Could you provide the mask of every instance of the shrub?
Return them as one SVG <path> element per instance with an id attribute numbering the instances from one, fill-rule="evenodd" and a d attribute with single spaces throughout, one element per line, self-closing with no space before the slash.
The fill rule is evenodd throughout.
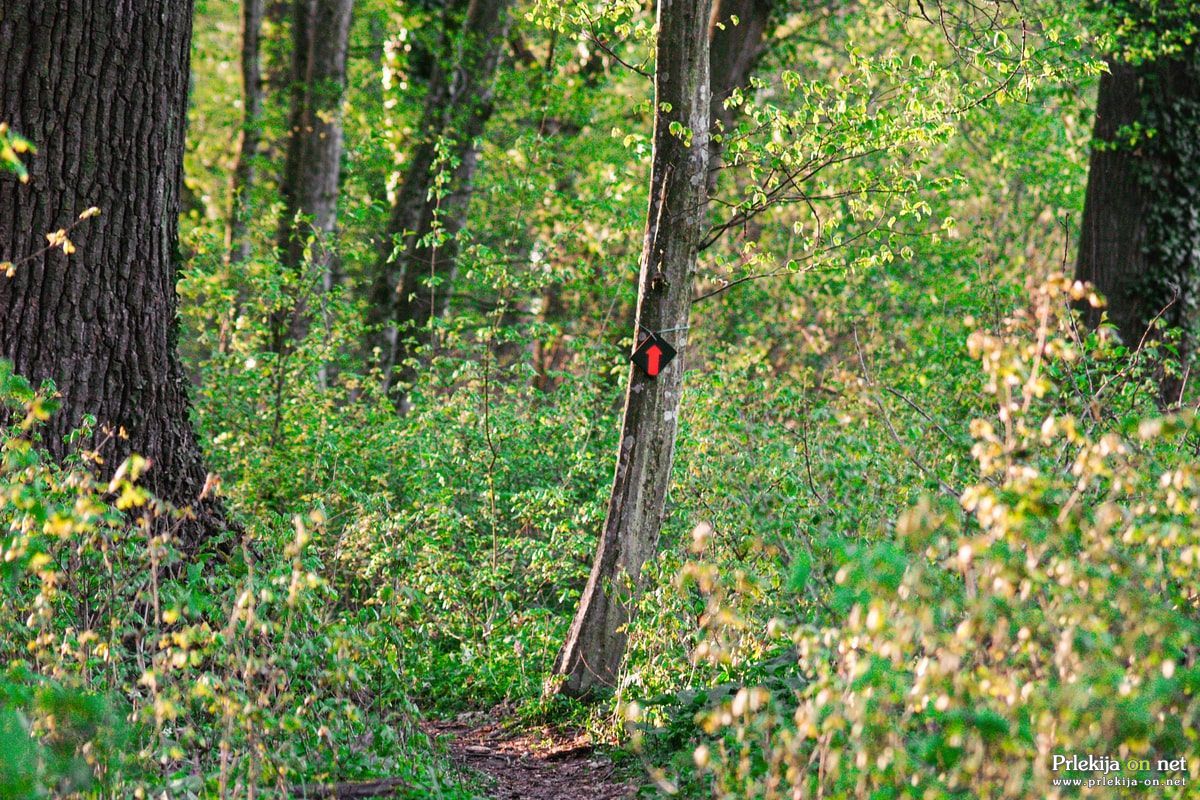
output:
<path id="1" fill-rule="evenodd" d="M 55 464 L 39 449 L 39 426 L 54 410 L 52 386 L 36 391 L 0 361 L 0 392 L 10 423 L 3 431 L 0 467 L 3 560 L 0 578 L 0 656 L 8 666 L 0 680 L 0 797 L 25 798 L 77 793 L 107 797 L 284 795 L 297 785 L 388 774 L 409 782 L 414 796 L 463 796 L 437 772 L 397 675 L 396 630 L 368 616 L 334 616 L 337 593 L 309 542 L 325 528 L 324 513 L 294 514 L 285 528 L 250 522 L 241 549 L 226 561 L 209 554 L 185 560 L 176 547 L 171 529 L 181 513 L 156 500 L 136 484 L 147 463 L 134 456 L 119 467 L 110 481 L 100 481 L 89 467 L 104 456 L 104 442 L 121 432 L 101 432 L 99 448 L 83 450 L 93 431 L 83 429 L 73 437 L 80 449 L 64 464 Z"/>
<path id="2" fill-rule="evenodd" d="M 1188 786 L 1167 786 L 1168 779 L 1200 779 L 1194 758 L 1189 773 L 1159 772 L 1159 761 L 1194 756 L 1200 716 L 1196 651 L 1200 628 L 1194 577 L 1200 557 L 1200 426 L 1193 410 L 1162 417 L 1153 410 L 1153 373 L 1163 353 L 1146 352 L 1133 358 L 1104 331 L 1081 339 L 1069 304 L 1085 299 L 1088 290 L 1059 277 L 1032 292 L 1032 304 L 995 330 L 974 332 L 968 345 L 983 368 L 984 391 L 995 400 L 995 416 L 971 423 L 978 477 L 955 504 L 925 499 L 838 567 L 828 601 L 831 614 L 772 619 L 768 634 L 790 645 L 804 688 L 784 694 L 746 685 L 698 719 L 711 737 L 693 753 L 719 797 L 1004 797 L 1112 796 L 1112 785 L 1086 785 L 1094 779 L 1159 780 L 1164 797 L 1188 797 Z M 684 568 L 709 599 L 705 619 L 708 658 L 719 659 L 747 626 L 735 603 L 742 590 L 711 566 L 697 561 Z M 1057 757 L 1090 755 L 1117 758 L 1121 768 L 1113 772 L 1070 771 Z M 1084 781 L 1080 787 L 1063 786 L 1062 779 Z"/>

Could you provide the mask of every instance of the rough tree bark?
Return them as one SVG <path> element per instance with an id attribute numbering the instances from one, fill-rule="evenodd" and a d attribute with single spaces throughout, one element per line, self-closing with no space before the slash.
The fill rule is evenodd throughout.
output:
<path id="1" fill-rule="evenodd" d="M 242 31 L 241 68 L 243 88 L 243 119 L 238 148 L 238 157 L 231 177 L 229 218 L 227 228 L 227 252 L 230 263 L 239 263 L 248 260 L 251 254 L 251 243 L 248 227 L 249 216 L 247 201 L 257 178 L 255 160 L 261 138 L 261 121 L 263 106 L 263 93 L 260 54 L 261 31 L 264 15 L 264 0 L 242 0 Z"/>
<path id="2" fill-rule="evenodd" d="M 470 0 L 458 34 L 446 37 L 447 48 L 432 65 L 419 135 L 393 206 L 371 292 L 369 321 L 385 329 L 373 344 L 381 350 L 386 388 L 414 377 L 404 364 L 417 348 L 431 343 L 430 322 L 444 313 L 456 271 L 457 235 L 464 225 L 478 159 L 477 142 L 492 112 L 493 83 L 507 31 L 509 0 Z M 449 171 L 449 181 L 434 192 L 436 178 L 441 170 Z M 446 13 L 455 11 L 452 3 Z"/>
<path id="3" fill-rule="evenodd" d="M 128 439 L 115 438 L 105 449 L 102 470 L 112 470 L 132 451 L 147 457 L 153 464 L 143 483 L 158 496 L 197 513 L 178 530 L 185 545 L 193 548 L 225 527 L 220 503 L 205 492 L 207 473 L 190 422 L 185 380 L 176 352 L 177 217 L 179 212 L 188 88 L 192 3 L 149 0 L 134 10 L 126 4 L 57 0 L 6 6 L 0 17 L 0 117 L 37 145 L 28 185 L 0 176 L 0 260 L 17 263 L 11 279 L 0 274 L 0 355 L 12 361 L 17 372 L 36 382 L 52 379 L 60 392 L 61 408 L 46 424 L 43 443 L 56 458 L 68 453 L 63 437 L 90 414 L 103 426 L 126 428 Z M 61 247 L 44 252 L 46 234 L 67 227 L 92 205 L 103 213 L 81 223 L 70 235 L 78 251 L 68 256 Z"/>
<path id="4" fill-rule="evenodd" d="M 310 237 L 313 241 L 310 251 L 313 268 L 319 270 L 325 290 L 334 282 L 332 239 L 335 229 L 343 136 L 341 110 L 346 81 L 346 65 L 353 0 L 296 0 L 293 7 L 293 43 L 291 101 L 287 150 L 281 190 L 285 206 L 279 225 L 278 244 L 285 267 L 299 271 L 304 265 L 304 256 Z M 303 308 L 298 308 L 292 316 L 292 337 L 303 335 Z"/>
<path id="5" fill-rule="evenodd" d="M 659 0 L 656 52 L 654 145 L 648 208 L 640 275 L 635 337 L 646 331 L 668 331 L 680 354 L 654 379 L 630 368 L 615 476 L 607 514 L 590 576 L 566 641 L 554 668 L 563 678 L 561 693 L 585 698 L 615 684 L 627 638 L 624 630 L 642 581 L 642 566 L 656 551 L 674 455 L 677 419 L 683 385 L 692 285 L 699 241 L 706 222 L 710 114 L 709 31 L 711 0 Z M 684 126 L 685 132 L 671 132 L 672 124 Z"/>
<path id="6" fill-rule="evenodd" d="M 1151 329 L 1156 317 L 1184 329 L 1181 355 L 1186 355 L 1192 344 L 1200 277 L 1200 166 L 1195 158 L 1200 149 L 1200 55 L 1194 50 L 1179 57 L 1165 57 L 1135 65 L 1114 62 L 1100 81 L 1087 188 L 1075 277 L 1093 283 L 1107 299 L 1107 314 L 1128 347 L 1134 348 L 1156 335 Z M 1179 400 L 1180 380 L 1165 374 L 1161 376 L 1162 399 L 1169 404 Z M 1155 133 L 1130 144 L 1130 127 L 1136 124 Z M 1093 327 L 1101 322 L 1101 309 L 1084 308 L 1085 321 Z"/>

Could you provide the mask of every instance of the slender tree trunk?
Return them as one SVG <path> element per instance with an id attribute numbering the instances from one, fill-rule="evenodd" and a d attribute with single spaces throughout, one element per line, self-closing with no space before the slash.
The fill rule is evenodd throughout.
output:
<path id="1" fill-rule="evenodd" d="M 251 254 L 251 242 L 248 229 L 249 215 L 248 206 L 249 196 L 256 181 L 256 158 L 261 136 L 261 121 L 263 106 L 263 94 L 260 58 L 260 42 L 264 11 L 264 0 L 242 0 L 242 32 L 241 65 L 243 89 L 243 120 L 236 163 L 231 180 L 231 196 L 227 234 L 227 252 L 230 263 L 239 263 L 248 260 Z"/>
<path id="2" fill-rule="evenodd" d="M 715 0 L 709 28 L 710 46 L 710 83 L 709 196 L 715 191 L 723 153 L 723 138 L 731 129 L 740 109 L 726 106 L 724 101 L 737 89 L 745 89 L 749 84 L 750 76 L 764 51 L 769 23 L 776 0 Z M 560 335 L 537 340 L 533 345 L 534 387 L 544 392 L 554 391 L 558 382 L 551 372 L 561 369 L 566 352 Z M 567 313 L 560 283 L 550 283 L 543 292 L 541 322 L 557 324 Z M 564 178 L 557 190 L 559 194 L 569 193 L 575 178 L 571 175 Z M 586 70 L 584 74 L 594 74 L 599 71 L 594 67 Z M 601 60 L 595 57 L 592 63 L 599 65 Z"/>
<path id="3" fill-rule="evenodd" d="M 566 349 L 560 332 L 556 331 L 553 335 L 543 337 L 536 340 L 533 346 L 533 365 L 535 374 L 533 385 L 541 392 L 552 392 L 558 385 L 558 379 L 553 373 L 561 368 L 566 355 Z M 566 305 L 563 301 L 561 283 L 550 281 L 542 292 L 540 321 L 547 324 L 556 325 L 565 317 Z"/>
<path id="4" fill-rule="evenodd" d="M 731 130 L 738 113 L 738 108 L 726 106 L 726 102 L 736 89 L 745 89 L 749 83 L 750 76 L 763 51 L 769 22 L 776 0 L 715 0 L 710 29 L 711 49 L 710 58 L 711 116 L 714 132 L 709 142 L 710 151 L 709 166 L 710 174 L 709 193 L 714 191 L 724 148 L 724 138 Z"/>
<path id="5" fill-rule="evenodd" d="M 554 671 L 564 678 L 560 691 L 572 697 L 590 697 L 599 689 L 614 686 L 626 645 L 626 627 L 642 582 L 642 566 L 656 552 L 672 467 L 687 348 L 689 310 L 698 245 L 706 218 L 710 109 L 708 26 L 711 0 L 659 0 L 655 98 L 654 153 L 641 269 L 635 338 L 645 331 L 665 331 L 681 354 L 653 379 L 631 366 L 614 482 L 606 519 L 586 589 Z M 671 124 L 682 124 L 687 132 L 671 133 Z"/>
<path id="6" fill-rule="evenodd" d="M 381 350 L 386 387 L 411 381 L 415 373 L 405 364 L 417 349 L 431 342 L 431 322 L 444 313 L 456 272 L 457 236 L 464 225 L 478 159 L 477 140 L 491 114 L 494 78 L 507 32 L 509 0 L 470 0 L 459 34 L 448 38 L 448 52 L 433 64 L 420 129 L 420 138 L 413 150 L 388 223 L 384 245 L 372 289 L 369 321 L 386 329 L 374 343 Z M 441 172 L 449 175 L 444 185 L 437 185 Z"/>
<path id="7" fill-rule="evenodd" d="M 288 89 L 291 84 L 292 48 L 285 38 L 276 36 L 260 40 L 260 58 L 263 64 L 263 79 L 266 90 L 272 94 Z M 290 15 L 290 9 L 296 0 L 267 0 L 265 18 L 276 31 L 285 26 Z"/>
<path id="8" fill-rule="evenodd" d="M 1092 282 L 1107 299 L 1106 313 L 1130 349 L 1157 337 L 1151 327 L 1156 318 L 1185 330 L 1180 352 L 1185 358 L 1192 345 L 1200 276 L 1200 164 L 1195 157 L 1200 150 L 1200 56 L 1195 50 L 1175 59 L 1163 57 L 1136 66 L 1114 62 L 1109 73 L 1102 76 L 1099 89 L 1094 134 L 1076 272 L 1078 279 Z M 1177 403 L 1181 387 L 1179 378 L 1162 374 L 1160 383 L 1164 402 Z M 1101 310 L 1084 308 L 1085 321 L 1094 328 L 1101 320 Z M 1131 127 L 1136 124 L 1154 134 L 1130 143 Z"/>
<path id="9" fill-rule="evenodd" d="M 192 2 L 145 1 L 135 11 L 126 4 L 70 0 L 10 5 L 0 14 L 0 116 L 38 146 L 27 185 L 0 176 L 0 259 L 17 264 L 12 278 L 0 278 L 0 355 L 14 362 L 16 371 L 37 383 L 52 378 L 60 394 L 61 408 L 46 424 L 42 442 L 59 459 L 71 449 L 62 438 L 91 414 L 101 427 L 126 430 L 128 439 L 115 438 L 104 448 L 102 471 L 111 471 L 132 451 L 153 462 L 144 482 L 156 495 L 197 513 L 178 530 L 185 546 L 194 547 L 224 528 L 224 515 L 216 499 L 204 492 L 207 475 L 190 421 L 185 379 L 176 352 L 177 217 L 179 213 L 188 89 Z M 101 215 L 84 221 L 69 235 L 77 250 L 69 256 L 61 246 L 45 252 L 46 234 L 69 226 L 92 205 L 102 209 Z"/>
<path id="10" fill-rule="evenodd" d="M 305 249 L 309 249 L 312 267 L 320 274 L 323 288 L 330 289 L 334 279 L 334 255 L 331 243 L 335 229 L 343 136 L 341 109 L 346 80 L 346 65 L 353 0 L 296 0 L 293 12 L 293 63 L 288 145 L 281 191 L 285 205 L 279 228 L 278 243 L 285 267 L 299 272 L 305 265 Z M 304 308 L 300 303 L 293 313 L 290 335 L 297 339 L 306 332 Z"/>

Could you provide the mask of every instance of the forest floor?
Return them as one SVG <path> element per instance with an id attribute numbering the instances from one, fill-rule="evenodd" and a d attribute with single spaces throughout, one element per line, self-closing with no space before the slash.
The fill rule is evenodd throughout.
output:
<path id="1" fill-rule="evenodd" d="M 582 731 L 542 726 L 514 726 L 495 712 L 487 714 L 463 714 L 453 720 L 426 723 L 423 728 L 430 736 L 445 739 L 452 761 L 469 776 L 478 776 L 479 784 L 473 786 L 468 776 L 467 785 L 478 794 L 497 800 L 624 800 L 635 797 L 636 787 L 619 776 L 611 759 L 596 750 Z"/>

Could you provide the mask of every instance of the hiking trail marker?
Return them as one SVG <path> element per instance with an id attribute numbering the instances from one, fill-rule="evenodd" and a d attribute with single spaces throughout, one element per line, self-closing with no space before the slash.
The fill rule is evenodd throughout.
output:
<path id="1" fill-rule="evenodd" d="M 658 333 L 648 333 L 635 350 L 632 355 L 630 360 L 648 376 L 655 379 L 661 372 L 676 356 L 676 349 Z"/>

